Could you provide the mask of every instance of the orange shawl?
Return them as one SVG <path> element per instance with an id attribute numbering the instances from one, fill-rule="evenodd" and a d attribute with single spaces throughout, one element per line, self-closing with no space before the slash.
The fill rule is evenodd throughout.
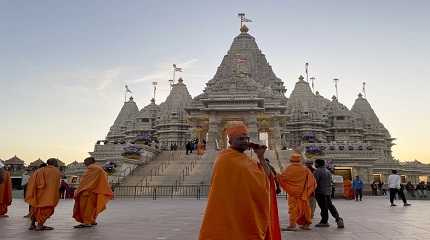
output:
<path id="1" fill-rule="evenodd" d="M 230 148 L 221 152 L 215 162 L 207 205 L 200 231 L 199 240 L 223 240 L 227 239 L 244 240 L 259 240 L 272 239 L 270 235 L 270 189 L 268 178 L 265 174 L 263 169 L 254 161 L 245 154 Z"/>
<path id="2" fill-rule="evenodd" d="M 353 199 L 354 197 L 354 193 L 352 187 L 352 181 L 348 179 L 345 179 L 343 183 L 344 189 L 344 197 L 347 199 Z"/>
<path id="3" fill-rule="evenodd" d="M 10 174 L 8 171 L 4 170 L 3 182 L 0 185 L 0 205 L 3 205 L 10 206 L 12 202 L 12 184 Z"/>
<path id="4" fill-rule="evenodd" d="M 271 224 L 271 240 L 281 240 L 281 231 L 280 227 L 278 209 L 277 202 L 275 178 L 274 176 L 270 176 L 269 178 L 270 184 L 270 193 L 271 197 L 270 202 L 271 218 L 270 216 L 271 221 L 270 226 Z"/>
<path id="5" fill-rule="evenodd" d="M 297 199 L 297 204 L 298 215 L 297 224 L 302 225 L 310 224 L 311 220 L 309 215 L 311 214 L 308 199 L 314 192 L 317 186 L 316 181 L 313 175 L 309 169 L 300 163 L 292 162 L 282 173 L 278 178 L 281 186 L 287 193 L 289 197 L 290 196 Z"/>
<path id="6" fill-rule="evenodd" d="M 284 190 L 290 195 L 304 200 L 308 200 L 316 188 L 316 181 L 313 175 L 308 168 L 307 168 L 300 163 L 291 163 L 282 173 L 278 178 L 281 185 Z"/>
<path id="7" fill-rule="evenodd" d="M 59 191 L 60 183 L 60 177 L 61 173 L 56 167 L 48 165 L 37 170 L 31 176 L 27 185 L 27 191 L 25 199 L 26 202 L 33 207 L 41 208 L 42 207 L 55 207 L 58 203 L 60 195 Z"/>
<path id="8" fill-rule="evenodd" d="M 106 209 L 106 205 L 109 200 L 113 198 L 113 193 L 108 182 L 108 177 L 103 168 L 96 164 L 92 164 L 88 166 L 88 167 L 85 173 L 80 180 L 80 184 L 75 194 L 75 205 L 74 209 L 73 216 L 77 221 L 82 221 L 82 216 L 80 215 L 79 198 L 80 194 L 86 191 L 97 195 L 96 211 L 96 215 L 97 215 Z"/>

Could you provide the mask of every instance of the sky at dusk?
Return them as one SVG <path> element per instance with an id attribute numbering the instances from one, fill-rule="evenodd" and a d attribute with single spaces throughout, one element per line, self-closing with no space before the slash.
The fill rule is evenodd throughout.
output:
<path id="1" fill-rule="evenodd" d="M 128 84 L 139 107 L 147 105 L 152 97 L 152 81 L 158 81 L 156 103 L 164 101 L 169 92 L 168 79 L 172 78 L 171 66 L 174 62 L 185 70 L 180 74 L 193 97 L 198 95 L 212 77 L 235 37 L 239 34 L 239 12 L 245 12 L 253 22 L 247 24 L 259 47 L 266 56 L 276 75 L 284 81 L 289 96 L 299 75 L 304 73 L 304 62 L 310 62 L 309 73 L 316 78 L 315 87 L 322 95 L 330 99 L 335 92 L 333 78 L 339 78 L 339 100 L 350 109 L 362 87 L 362 82 L 366 82 L 367 98 L 381 121 L 396 140 L 393 148 L 395 158 L 405 161 L 417 160 L 430 163 L 430 151 L 428 146 L 430 110 L 429 106 L 430 46 L 429 16 L 430 1 L 423 0 L 409 1 L 394 0 L 368 1 L 157 1 L 17 1 L 0 0 L 0 159 L 6 160 L 15 155 L 28 162 L 41 158 L 57 157 L 66 162 L 80 161 L 92 151 L 96 141 L 104 138 L 124 102 L 124 85 Z"/>

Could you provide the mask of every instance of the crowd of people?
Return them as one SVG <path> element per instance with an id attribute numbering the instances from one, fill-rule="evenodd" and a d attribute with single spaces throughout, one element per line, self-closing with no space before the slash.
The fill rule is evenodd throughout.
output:
<path id="1" fill-rule="evenodd" d="M 413 185 L 409 180 L 405 186 L 405 188 L 406 190 L 409 195 L 410 196 L 414 198 L 427 198 L 427 193 L 430 193 L 430 182 L 427 182 L 427 184 L 423 181 L 415 185 Z"/>
<path id="2" fill-rule="evenodd" d="M 185 147 L 186 151 L 186 155 L 191 154 L 194 152 L 192 151 L 196 151 L 198 155 L 202 155 L 205 149 L 206 145 L 206 142 L 203 138 L 202 142 L 199 142 L 199 138 L 198 140 L 197 138 L 186 142 Z"/>
<path id="3" fill-rule="evenodd" d="M 53 158 L 49 159 L 32 172 L 28 170 L 22 182 L 24 189 L 24 195 L 25 201 L 29 206 L 29 212 L 25 217 L 30 218 L 30 225 L 29 230 L 42 231 L 55 229 L 52 227 L 46 226 L 45 223 L 54 213 L 54 209 L 58 205 L 60 198 L 73 197 L 75 201 L 72 216 L 79 224 L 74 228 L 87 228 L 97 225 L 96 218 L 105 208 L 108 201 L 112 198 L 113 194 L 109 185 L 107 175 L 104 169 L 95 163 L 95 158 L 89 157 L 84 160 L 87 170 L 81 178 L 79 185 L 76 190 L 70 191 L 71 187 L 64 180 L 61 180 L 61 173 L 58 168 L 58 164 L 57 160 Z M 0 217 L 7 217 L 8 208 L 12 203 L 12 186 L 10 173 L 4 169 L 4 165 L 0 161 Z"/>

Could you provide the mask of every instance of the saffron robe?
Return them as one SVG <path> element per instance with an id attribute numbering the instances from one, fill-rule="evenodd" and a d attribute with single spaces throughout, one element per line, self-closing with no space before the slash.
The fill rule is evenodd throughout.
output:
<path id="1" fill-rule="evenodd" d="M 61 174 L 57 167 L 52 166 L 48 165 L 37 170 L 31 176 L 27 185 L 27 194 L 25 200 L 31 207 L 30 215 L 35 219 L 37 223 L 43 225 L 48 218 L 53 215 L 54 209 L 57 205 L 59 201 L 60 195 L 59 191 L 60 183 L 60 178 Z"/>
<path id="2" fill-rule="evenodd" d="M 76 191 L 74 199 L 75 201 L 73 212 L 73 218 L 77 221 L 86 224 L 92 224 L 96 223 L 96 218 L 102 211 L 106 209 L 106 205 L 108 201 L 112 199 L 113 193 L 109 184 L 107 175 L 103 168 L 96 164 L 90 164 L 85 173 L 81 178 L 79 187 Z"/>
<path id="3" fill-rule="evenodd" d="M 352 183 L 349 179 L 345 179 L 343 183 L 344 191 L 344 197 L 349 200 L 354 199 L 354 193 L 352 187 Z"/>
<path id="4" fill-rule="evenodd" d="M 279 219 L 278 208 L 277 203 L 276 184 L 275 182 L 276 176 L 271 175 L 269 178 L 270 184 L 270 198 L 271 196 L 270 203 L 270 215 L 271 213 L 270 220 L 271 220 L 270 225 L 271 226 L 270 230 L 271 240 L 280 240 L 282 239 L 281 235 L 281 231 Z"/>
<path id="5" fill-rule="evenodd" d="M 0 216 L 6 214 L 8 210 L 8 206 L 10 206 L 12 202 L 12 184 L 10 174 L 8 171 L 4 170 L 3 181 L 0 185 Z"/>
<path id="6" fill-rule="evenodd" d="M 311 196 L 314 192 L 317 186 L 316 181 L 313 175 L 309 169 L 298 162 L 292 162 L 278 177 L 279 181 L 282 188 L 286 191 L 288 195 L 288 199 L 289 219 L 290 226 L 294 226 L 296 223 L 300 225 L 310 225 L 312 222 L 312 213 L 311 208 L 309 204 L 309 200 Z"/>
<path id="7" fill-rule="evenodd" d="M 244 240 L 272 240 L 271 231 L 271 213 L 270 204 L 271 200 L 269 179 L 260 165 L 245 154 L 231 148 L 221 151 L 215 162 L 211 182 L 207 205 L 200 231 L 199 240 L 223 240 L 227 239 Z"/>

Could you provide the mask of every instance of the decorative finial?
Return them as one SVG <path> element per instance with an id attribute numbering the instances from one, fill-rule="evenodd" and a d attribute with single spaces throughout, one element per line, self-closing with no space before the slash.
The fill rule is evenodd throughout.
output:
<path id="1" fill-rule="evenodd" d="M 183 79 L 180 77 L 178 80 L 179 83 L 183 83 Z"/>
<path id="2" fill-rule="evenodd" d="M 318 97 L 319 95 L 319 91 L 316 91 L 315 93 Z"/>
<path id="3" fill-rule="evenodd" d="M 130 96 L 129 101 L 130 102 L 132 102 L 134 98 L 132 97 L 134 96 Z"/>
<path id="4" fill-rule="evenodd" d="M 243 25 L 240 29 L 241 33 L 247 33 L 249 30 L 249 28 L 245 25 Z"/>
<path id="5" fill-rule="evenodd" d="M 151 100 L 151 103 L 155 104 L 155 99 L 153 97 Z"/>
<path id="6" fill-rule="evenodd" d="M 363 96 L 362 93 L 359 93 L 358 96 L 360 98 L 364 97 Z"/>
<path id="7" fill-rule="evenodd" d="M 333 102 L 334 101 L 338 100 L 337 99 L 337 98 L 334 94 L 332 97 Z"/>
<path id="8" fill-rule="evenodd" d="M 298 79 L 300 80 L 298 81 L 304 81 L 304 78 L 301 74 Z"/>

